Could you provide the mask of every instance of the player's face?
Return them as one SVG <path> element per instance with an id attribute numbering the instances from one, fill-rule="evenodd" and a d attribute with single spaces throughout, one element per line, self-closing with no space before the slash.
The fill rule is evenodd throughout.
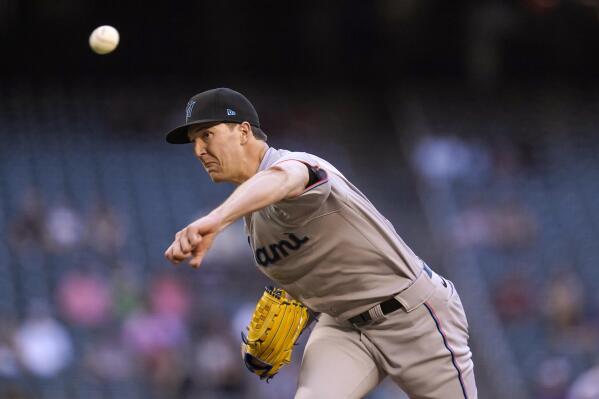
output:
<path id="1" fill-rule="evenodd" d="M 194 150 L 196 157 L 200 160 L 206 171 L 214 182 L 227 182 L 240 183 L 239 178 L 242 173 L 240 160 L 243 159 L 241 140 L 241 134 L 237 126 L 231 127 L 226 124 L 222 123 L 208 128 L 203 128 L 191 126 L 188 132 L 189 137 L 194 145 Z"/>

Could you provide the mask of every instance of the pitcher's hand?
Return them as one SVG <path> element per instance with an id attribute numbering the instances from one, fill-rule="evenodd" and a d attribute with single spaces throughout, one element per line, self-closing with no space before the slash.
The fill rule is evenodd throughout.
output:
<path id="1" fill-rule="evenodd" d="M 199 267 L 206 253 L 211 246 L 215 237 L 221 231 L 221 220 L 217 214 L 210 214 L 195 221 L 177 233 L 173 242 L 165 252 L 165 257 L 175 265 L 189 258 L 189 264 L 195 268 Z"/>

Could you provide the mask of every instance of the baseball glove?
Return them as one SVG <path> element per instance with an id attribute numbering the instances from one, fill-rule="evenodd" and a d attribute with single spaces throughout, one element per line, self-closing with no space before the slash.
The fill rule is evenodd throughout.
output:
<path id="1" fill-rule="evenodd" d="M 284 290 L 268 286 L 265 290 L 255 309 L 252 319 L 247 329 L 247 337 L 242 331 L 242 357 L 247 368 L 262 379 L 270 380 L 282 367 L 290 362 L 293 348 L 299 336 L 308 323 L 309 319 L 309 312 L 305 305 L 289 297 Z"/>

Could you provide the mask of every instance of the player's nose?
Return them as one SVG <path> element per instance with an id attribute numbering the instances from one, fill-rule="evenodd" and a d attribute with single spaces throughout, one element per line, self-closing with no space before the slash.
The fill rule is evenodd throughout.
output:
<path id="1" fill-rule="evenodd" d="M 201 140 L 195 140 L 194 143 L 194 152 L 196 156 L 196 157 L 200 158 L 202 156 L 206 154 L 206 144 Z"/>

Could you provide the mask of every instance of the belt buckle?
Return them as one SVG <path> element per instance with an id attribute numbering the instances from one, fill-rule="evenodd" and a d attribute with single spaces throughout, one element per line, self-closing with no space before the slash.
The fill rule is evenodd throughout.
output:
<path id="1" fill-rule="evenodd" d="M 364 314 L 368 315 L 368 311 L 361 313 L 353 317 L 349 320 L 352 325 L 356 328 L 360 327 L 364 325 L 368 322 L 372 320 L 373 319 L 367 319 Z M 359 317 L 359 320 L 355 320 L 358 319 Z"/>

